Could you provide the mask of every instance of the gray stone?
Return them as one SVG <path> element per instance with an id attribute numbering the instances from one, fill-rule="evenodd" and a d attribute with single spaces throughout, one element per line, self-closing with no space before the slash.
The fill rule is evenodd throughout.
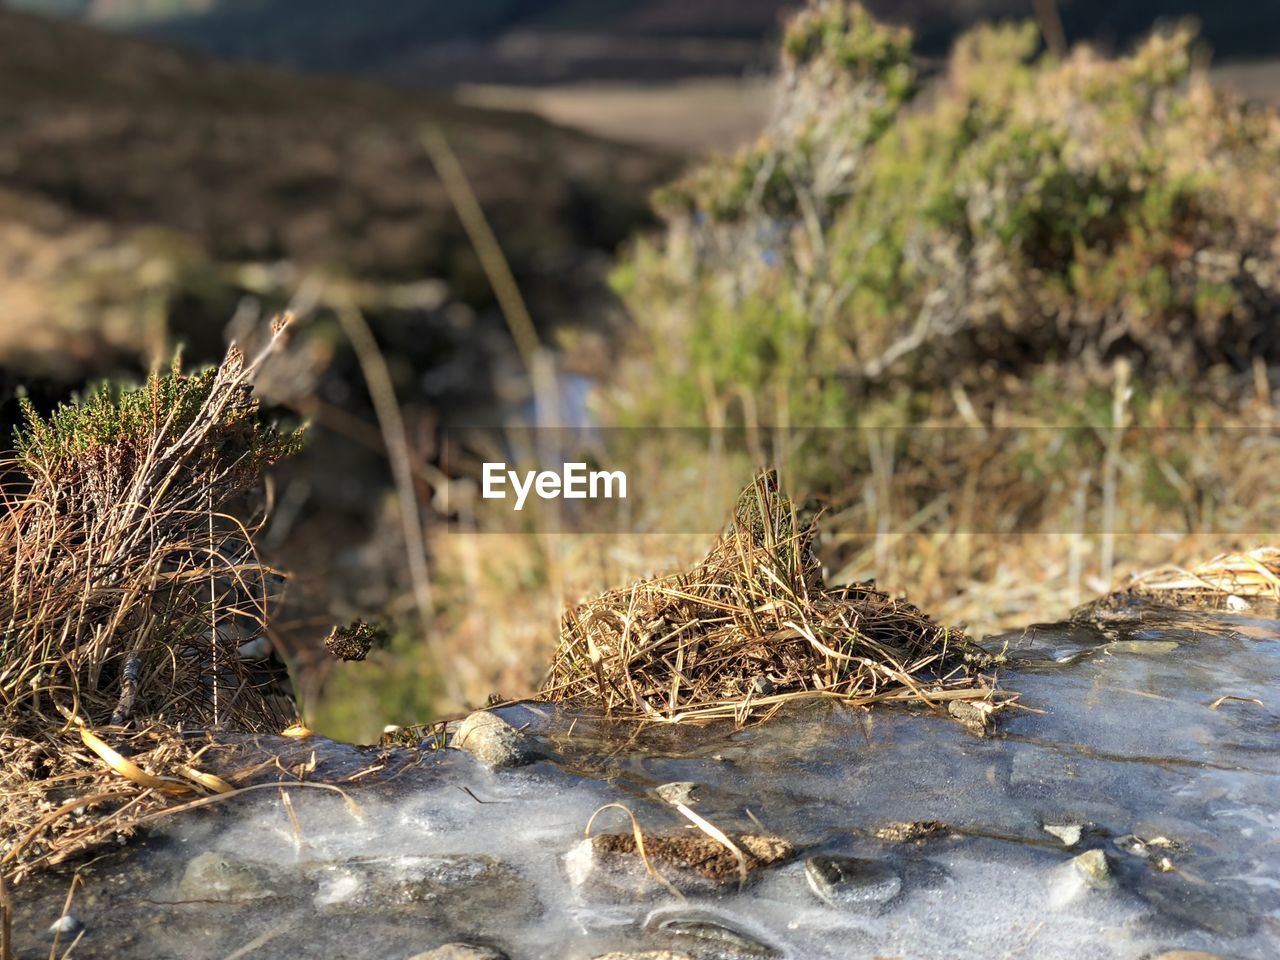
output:
<path id="1" fill-rule="evenodd" d="M 689 948 L 700 954 L 708 947 L 714 949 L 717 956 L 729 960 L 782 957 L 782 953 L 751 934 L 711 913 L 700 911 L 679 911 L 653 914 L 646 923 L 646 930 L 679 940 L 692 941 Z"/>
<path id="2" fill-rule="evenodd" d="M 267 888 L 258 869 L 225 854 L 209 851 L 196 855 L 187 865 L 179 886 L 182 895 L 188 899 L 197 900 L 246 901 L 272 896 L 272 891 Z"/>
<path id="3" fill-rule="evenodd" d="M 1084 852 L 1072 859 L 1071 863 L 1089 886 L 1099 889 L 1109 888 L 1114 882 L 1112 876 L 1109 862 L 1104 851 L 1097 849 Z"/>
<path id="4" fill-rule="evenodd" d="M 809 885 L 818 897 L 829 904 L 878 911 L 900 895 L 903 888 L 902 876 L 893 867 L 878 860 L 848 857 L 814 856 L 805 861 L 805 872 Z"/>
<path id="5" fill-rule="evenodd" d="M 408 960 L 508 960 L 507 955 L 491 947 L 481 946 L 458 942 L 441 945 L 431 950 L 411 956 Z"/>
<path id="6" fill-rule="evenodd" d="M 84 925 L 74 916 L 70 914 L 65 914 L 50 925 L 47 932 L 52 936 L 74 936 L 84 929 Z"/>
<path id="7" fill-rule="evenodd" d="M 665 950 L 646 950 L 635 952 L 613 952 L 597 956 L 592 960 L 693 960 L 688 954 Z"/>
<path id="8" fill-rule="evenodd" d="M 464 719 L 454 731 L 451 746 L 468 752 L 488 766 L 495 768 L 513 767 L 529 764 L 540 758 L 541 752 L 532 739 L 500 717 L 488 711 L 481 710 L 474 712 Z"/>
<path id="9" fill-rule="evenodd" d="M 681 803 L 689 806 L 697 803 L 696 792 L 699 784 L 691 781 L 679 781 L 659 785 L 654 791 L 659 797 L 670 803 Z"/>

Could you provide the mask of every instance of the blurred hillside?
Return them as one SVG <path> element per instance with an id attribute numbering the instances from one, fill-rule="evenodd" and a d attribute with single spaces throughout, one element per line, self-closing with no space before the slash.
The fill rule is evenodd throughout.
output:
<path id="1" fill-rule="evenodd" d="M 269 305 L 294 294 L 299 271 L 321 271 L 361 283 L 373 314 L 392 301 L 424 315 L 419 330 L 456 331 L 459 323 L 443 319 L 451 302 L 483 314 L 490 296 L 477 262 L 418 137 L 424 124 L 438 125 L 450 139 L 511 257 L 513 268 L 540 317 L 564 321 L 599 312 L 601 265 L 617 243 L 645 217 L 646 191 L 673 166 L 661 156 L 560 129 L 529 115 L 465 107 L 444 96 L 401 92 L 362 82 L 295 76 L 260 67 L 215 64 L 146 42 L 42 17 L 0 10 L 0 247 L 5 321 L 0 339 L 0 366 L 20 347 L 34 367 L 69 380 L 99 372 L 110 357 L 138 356 L 146 337 L 178 335 L 207 357 L 221 351 L 221 331 L 243 294 L 254 293 Z M 418 338 L 418 350 L 433 350 L 428 369 L 447 359 L 442 333 Z M 95 345 L 69 348 L 55 330 L 77 328 Z M 45 362 L 35 362 L 44 342 L 52 345 Z"/>
<path id="2" fill-rule="evenodd" d="M 66 0 L 12 0 L 10 5 L 79 16 L 97 23 L 142 31 L 222 57 L 259 60 L 314 70 L 369 72 L 427 86 L 467 83 L 547 83 L 574 80 L 661 80 L 693 76 L 737 75 L 746 70 L 770 69 L 781 17 L 801 5 L 794 0 L 477 0 L 469 4 L 405 3 L 400 0 Z M 1094 40 L 1107 47 L 1125 48 L 1162 18 L 1196 17 L 1219 59 L 1274 55 L 1280 45 L 1280 6 L 1233 0 L 1062 0 L 1058 4 L 1068 41 Z M 921 54 L 943 55 L 958 32 L 983 19 L 1033 16 L 1033 0 L 873 0 L 867 5 L 879 18 L 913 27 Z"/>
<path id="3" fill-rule="evenodd" d="M 483 272 L 420 138 L 427 125 L 442 130 L 502 242 L 543 337 L 579 323 L 600 330 L 621 312 L 605 281 L 615 246 L 648 217 L 647 194 L 677 167 L 667 156 L 561 129 L 532 115 L 468 107 L 445 95 L 401 91 L 358 80 L 297 76 L 267 67 L 215 63 L 140 39 L 106 33 L 77 23 L 0 9 L 0 435 L 10 437 L 21 391 L 46 409 L 88 380 L 104 376 L 135 377 L 183 345 L 189 366 L 213 361 L 257 319 L 300 300 L 306 315 L 296 349 L 264 388 L 281 418 L 313 422 L 308 449 L 276 478 L 284 505 L 263 547 L 270 561 L 297 573 L 288 611 L 275 622 L 287 648 L 306 651 L 332 622 L 385 608 L 404 554 L 391 546 L 387 567 L 370 560 L 368 550 L 388 539 L 379 524 L 386 502 L 385 453 L 358 362 L 336 315 L 347 303 L 358 307 L 372 329 L 413 437 L 415 464 L 424 472 L 437 452 L 435 430 L 448 416 L 485 420 L 521 398 L 513 347 Z"/>

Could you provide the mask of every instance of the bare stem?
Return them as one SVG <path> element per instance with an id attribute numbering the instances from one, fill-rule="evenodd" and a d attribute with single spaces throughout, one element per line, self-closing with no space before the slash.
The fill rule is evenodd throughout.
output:
<path id="1" fill-rule="evenodd" d="M 532 373 L 540 342 L 534 323 L 508 262 L 458 159 L 441 130 L 435 126 L 426 128 L 422 134 L 422 142 L 459 217 L 497 299 L 526 370 Z"/>

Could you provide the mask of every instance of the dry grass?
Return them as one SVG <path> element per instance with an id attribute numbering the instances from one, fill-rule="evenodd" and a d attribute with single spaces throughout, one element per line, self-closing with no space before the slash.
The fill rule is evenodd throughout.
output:
<path id="1" fill-rule="evenodd" d="M 130 832 L 140 818 L 190 799 L 233 792 L 235 784 L 197 768 L 203 750 L 182 737 L 182 725 L 228 730 L 277 731 L 294 717 L 293 705 L 241 656 L 241 645 L 263 633 L 280 580 L 259 560 L 253 546 L 254 524 L 234 515 L 267 467 L 295 450 L 299 437 L 263 423 L 249 382 L 284 336 L 289 317 L 274 322 L 270 342 L 250 363 L 234 345 L 219 368 L 198 373 L 153 375 L 142 388 L 117 392 L 105 388 L 44 418 L 28 407 L 26 428 L 0 476 L 0 740 L 8 765 L 0 780 L 0 872 L 13 879 Z"/>
<path id="2" fill-rule="evenodd" d="M 939 702 L 956 698 L 991 698 L 993 687 L 967 668 L 966 655 L 976 652 L 963 633 L 937 624 L 915 607 L 863 583 L 827 590 L 812 548 L 814 526 L 800 522 L 790 501 L 780 492 L 774 472 L 759 475 L 740 496 L 729 528 L 700 563 L 687 573 L 664 576 L 609 592 L 566 612 L 561 624 L 561 639 L 542 696 L 601 708 L 610 716 L 672 721 L 767 718 L 785 703 L 807 696 L 833 697 L 856 705 L 899 699 Z"/>
<path id="3" fill-rule="evenodd" d="M 68 721 L 123 724 L 133 715 L 247 729 L 278 729 L 281 716 L 254 683 L 238 655 L 238 646 L 263 630 L 276 574 L 257 560 L 251 527 L 228 511 L 237 499 L 259 482 L 264 469 L 293 450 L 298 439 L 260 424 L 249 380 L 288 326 L 282 319 L 267 350 L 250 364 L 234 346 L 220 368 L 199 374 L 154 375 L 144 387 L 115 396 L 104 390 L 43 420 L 32 409 L 16 456 L 5 463 L 0 491 L 0 621 L 6 625 L 0 645 L 0 719 L 10 731 L 53 730 Z"/>
<path id="4" fill-rule="evenodd" d="M 280 784 L 339 792 L 355 817 L 361 812 L 341 787 L 390 768 L 418 762 L 420 753 L 402 750 L 397 757 L 382 756 L 365 769 L 327 777 L 317 774 L 314 750 L 303 737 L 293 746 L 263 748 L 250 737 L 227 743 L 208 733 L 185 735 L 166 725 L 155 725 L 114 738 L 130 756 L 126 761 L 93 736 L 72 738 L 0 736 L 0 744 L 9 763 L 0 776 L 0 877 L 16 884 L 42 870 L 103 848 L 124 843 L 150 821 Z"/>
<path id="5" fill-rule="evenodd" d="M 1261 547 L 1244 553 L 1223 553 L 1190 568 L 1168 565 L 1138 574 L 1130 581 L 1129 592 L 1177 603 L 1189 603 L 1197 605 L 1226 605 L 1245 597 L 1260 598 L 1280 601 L 1280 548 Z"/>
<path id="6" fill-rule="evenodd" d="M 1125 584 L 1132 573 L 1171 563 L 1190 571 L 1207 557 L 1274 542 L 1280 445 L 1274 438 L 1274 402 L 1266 376 L 1213 379 L 1195 394 L 1147 385 L 1128 409 L 1117 412 L 1115 400 L 1126 397 L 1119 380 L 1062 369 L 1040 385 L 1002 380 L 992 384 L 996 398 L 939 393 L 924 425 L 851 432 L 841 457 L 826 462 L 844 476 L 813 544 L 831 585 L 873 579 L 894 596 L 904 592 L 939 623 L 962 625 L 973 638 L 1067 616 L 1072 609 Z M 495 690 L 510 698 L 533 694 L 558 644 L 563 608 L 657 572 L 696 569 L 708 550 L 706 534 L 640 531 L 705 531 L 712 502 L 728 503 L 754 460 L 778 462 L 797 488 L 814 486 L 794 452 L 804 448 L 802 431 L 786 434 L 767 426 L 748 432 L 745 448 L 763 455 L 682 447 L 679 434 L 660 435 L 650 447 L 621 450 L 610 463 L 625 469 L 636 492 L 634 532 L 544 532 L 531 520 L 519 527 L 509 510 L 484 512 L 479 503 L 467 526 L 430 531 L 438 635 L 469 703 L 478 703 Z M 361 735 L 374 738 L 383 723 L 413 720 L 370 698 Z M 968 416 L 957 413 L 955 395 L 964 400 Z M 440 703 L 439 709 L 462 709 L 463 703 Z"/>

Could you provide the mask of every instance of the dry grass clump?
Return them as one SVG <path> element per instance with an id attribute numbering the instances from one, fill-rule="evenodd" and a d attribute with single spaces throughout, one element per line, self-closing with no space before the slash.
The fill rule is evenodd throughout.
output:
<path id="1" fill-rule="evenodd" d="M 1244 553 L 1230 553 L 1220 554 L 1205 562 L 1190 568 L 1168 565 L 1136 575 L 1128 587 L 1129 592 L 1176 604 L 1203 606 L 1229 606 L 1249 597 L 1280 601 L 1280 547 L 1261 547 Z"/>
<path id="2" fill-rule="evenodd" d="M 129 761 L 157 784 L 150 789 L 138 780 L 113 773 L 89 745 L 73 738 L 27 737 L 0 733 L 0 747 L 8 762 L 0 777 L 0 871 L 14 883 L 46 866 L 53 866 L 108 842 L 122 843 L 134 834 L 139 818 L 173 805 L 176 798 L 200 796 L 212 792 L 199 780 L 212 777 L 195 769 L 201 761 L 202 745 L 186 742 L 166 728 L 151 728 L 126 736 L 119 745 L 131 754 Z"/>
<path id="3" fill-rule="evenodd" d="M 228 737 L 210 732 L 182 733 L 167 725 L 159 724 L 112 736 L 118 751 L 87 730 L 77 737 L 35 738 L 0 733 L 0 749 L 8 762 L 0 774 L 0 880 L 17 884 L 42 870 L 111 844 L 123 844 L 151 821 L 228 799 L 248 791 L 285 787 L 319 789 L 341 794 L 354 815 L 360 810 L 339 785 L 359 782 L 384 771 L 392 776 L 420 760 L 419 750 L 384 751 L 358 770 L 341 764 L 319 771 L 313 744 L 296 729 L 289 741 L 248 735 Z"/>
<path id="4" fill-rule="evenodd" d="M 657 865 L 685 870 L 718 884 L 725 884 L 740 877 L 743 871 L 750 873 L 785 862 L 795 854 L 792 844 L 779 837 L 741 833 L 728 838 L 734 846 L 727 846 L 715 838 L 695 832 L 662 835 L 652 834 L 642 835 L 643 848 L 639 847 L 635 834 L 600 834 L 591 838 L 593 855 L 607 862 L 616 858 L 644 856 Z"/>
<path id="5" fill-rule="evenodd" d="M 262 633 L 278 577 L 256 558 L 252 527 L 232 514 L 269 466 L 296 449 L 300 437 L 263 423 L 249 381 L 289 325 L 286 317 L 276 320 L 270 345 L 251 363 L 233 346 L 221 366 L 198 374 L 154 374 L 141 388 L 121 391 L 105 387 L 45 418 L 28 405 L 16 452 L 0 469 L 0 739 L 8 763 L 0 781 L 0 873 L 14 877 L 122 834 L 141 814 L 191 797 L 231 791 L 230 783 L 196 769 L 199 751 L 182 739 L 181 726 L 276 732 L 295 716 L 291 701 L 272 692 L 273 678 L 257 672 L 240 647 Z"/>
<path id="6" fill-rule="evenodd" d="M 262 630 L 275 575 L 256 559 L 250 528 L 227 510 L 261 478 L 264 470 L 294 450 L 299 438 L 261 423 L 248 380 L 267 354 L 248 366 L 235 346 L 219 368 L 188 375 L 177 370 L 151 377 L 142 388 L 120 392 L 105 386 L 80 403 L 65 405 L 44 420 L 28 405 L 17 452 L 0 473 L 0 620 L 5 626 L 0 645 L 0 721 L 13 730 L 45 729 L 74 717 L 90 724 L 123 723 L 132 715 L 252 729 L 277 728 L 279 717 L 253 684 L 238 654 L 238 646 Z M 287 322 L 279 322 L 272 343 L 281 337 Z"/>
<path id="7" fill-rule="evenodd" d="M 758 476 L 740 495 L 730 526 L 703 560 L 687 573 L 664 576 L 606 593 L 565 613 L 559 643 L 542 696 L 599 705 L 611 716 L 672 721 L 770 716 L 784 703 L 804 696 L 827 696 L 858 705 L 893 699 L 941 700 L 990 697 L 992 688 L 966 669 L 966 654 L 977 652 L 962 631 L 938 625 L 912 605 L 863 583 L 827 590 L 811 546 L 814 525 L 800 521 L 772 472 Z"/>

